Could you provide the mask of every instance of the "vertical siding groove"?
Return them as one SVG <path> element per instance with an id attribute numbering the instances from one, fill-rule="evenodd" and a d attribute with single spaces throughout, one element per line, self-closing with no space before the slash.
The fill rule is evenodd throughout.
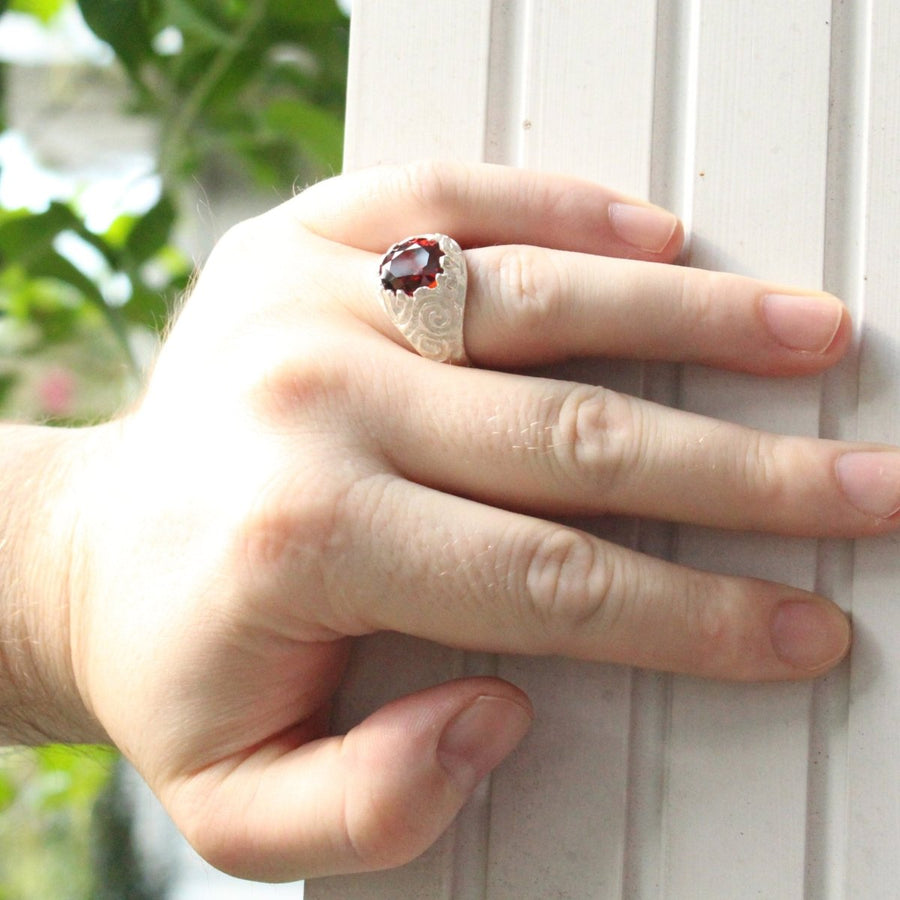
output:
<path id="1" fill-rule="evenodd" d="M 626 900 L 644 900 L 659 895 L 662 879 L 662 826 L 664 803 L 666 733 L 669 727 L 671 678 L 663 673 L 635 671 L 632 683 L 628 770 L 628 784 L 624 851 L 622 897 Z M 642 542 L 640 549 L 651 552 Z"/>
<path id="2" fill-rule="evenodd" d="M 521 165 L 526 84 L 528 69 L 528 37 L 532 15 L 532 0 L 490 0 L 490 30 L 488 43 L 483 161 L 507 165 Z M 489 886 L 493 777 L 489 776 L 479 787 L 459 815 L 454 825 L 452 880 L 450 896 L 453 900 L 485 900 L 489 895 Z M 463 675 L 499 675 L 499 662 L 496 655 L 465 653 Z"/>
<path id="3" fill-rule="evenodd" d="M 854 557 L 853 601 L 855 640 L 851 664 L 851 705 L 848 729 L 848 844 L 847 897 L 895 897 L 900 883 L 900 859 L 896 851 L 900 834 L 900 756 L 897 752 L 897 737 L 900 732 L 900 658 L 896 636 L 900 631 L 900 604 L 897 597 L 900 572 L 897 536 L 858 542 Z M 865 327 L 860 340 L 858 419 L 862 438 L 900 444 L 900 348 L 897 341 L 900 334 L 900 270 L 897 251 L 900 214 L 900 103 L 898 99 L 898 47 L 900 43 L 900 10 L 895 0 L 871 0 L 860 13 L 867 14 L 868 73 L 865 160 L 866 190 L 865 231 L 862 235 Z"/>
<path id="4" fill-rule="evenodd" d="M 453 827 L 452 867 L 449 900 L 486 900 L 488 893 L 487 882 L 490 854 L 492 787 L 492 777 L 488 776 L 479 786 L 459 814 Z M 496 676 L 498 672 L 498 661 L 496 656 L 491 654 L 465 653 L 460 677 L 481 676 Z"/>
<path id="5" fill-rule="evenodd" d="M 826 178 L 826 223 L 823 286 L 842 298 L 851 310 L 858 335 L 864 315 L 864 289 L 866 213 L 868 182 L 869 86 L 871 63 L 870 33 L 871 5 L 867 0 L 853 5 L 834 0 L 831 13 L 831 52 L 828 159 Z M 805 900 L 840 900 L 846 896 L 848 840 L 848 723 L 850 700 L 850 662 L 814 685 L 812 697 L 807 798 L 806 865 Z M 820 408 L 820 435 L 828 439 L 857 440 L 858 355 L 857 342 L 840 365 L 823 378 Z M 854 545 L 851 541 L 823 540 L 818 547 L 816 590 L 840 603 L 847 611 L 852 608 Z"/>
<path id="6" fill-rule="evenodd" d="M 523 152 L 522 141 L 525 128 L 526 84 L 529 65 L 528 54 L 529 44 L 527 39 L 532 15 L 532 0 L 491 0 L 491 33 L 487 88 L 487 116 L 485 134 L 484 161 L 507 165 L 521 165 Z"/>
<path id="7" fill-rule="evenodd" d="M 649 190 L 649 199 L 677 212 L 686 223 L 689 219 L 694 149 L 693 115 L 696 106 L 697 0 L 658 0 L 656 14 L 656 38 Z M 659 895 L 662 884 L 663 825 L 665 805 L 666 741 L 671 715 L 671 677 L 665 674 L 636 670 L 632 673 L 627 794 L 622 895 L 625 900 L 641 900 Z M 680 398 L 680 368 L 673 364 L 643 363 L 640 395 L 653 402 L 678 407 Z M 673 559 L 678 530 L 671 524 L 643 522 L 639 526 L 635 549 L 659 558 Z"/>

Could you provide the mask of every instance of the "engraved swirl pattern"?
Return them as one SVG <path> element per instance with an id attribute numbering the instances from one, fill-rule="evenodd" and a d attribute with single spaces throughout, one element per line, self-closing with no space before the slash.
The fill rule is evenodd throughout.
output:
<path id="1" fill-rule="evenodd" d="M 465 361 L 463 342 L 463 322 L 467 275 L 461 248 L 453 239 L 445 235 L 424 235 L 437 240 L 443 255 L 441 262 L 443 272 L 436 276 L 436 288 L 421 287 L 411 297 L 402 291 L 381 290 L 383 304 L 389 316 L 398 329 L 420 355 L 429 359 L 461 363 Z"/>

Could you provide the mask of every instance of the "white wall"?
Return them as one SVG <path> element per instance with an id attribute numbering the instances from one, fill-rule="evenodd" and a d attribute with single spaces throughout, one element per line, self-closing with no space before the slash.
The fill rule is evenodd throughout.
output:
<path id="1" fill-rule="evenodd" d="M 896 412 L 900 398 L 900 280 L 896 257 L 900 215 L 900 5 L 893 0 L 506 0 L 444 0 L 427 4 L 428 15 L 410 15 L 410 0 L 357 0 L 353 9 L 347 151 L 348 167 L 427 156 L 479 159 L 576 173 L 655 200 L 680 212 L 691 232 L 690 263 L 833 290 L 851 306 L 861 332 L 858 352 L 827 377 L 762 384 L 757 378 L 690 368 L 592 363 L 569 367 L 564 373 L 769 430 L 900 443 Z M 480 657 L 388 635 L 362 642 L 340 710 L 345 725 L 397 694 L 467 672 L 495 672 L 526 688 L 536 703 L 538 722 L 521 750 L 483 788 L 448 835 L 426 856 L 399 871 L 308 883 L 308 900 L 527 900 L 531 898 L 875 898 L 900 896 L 900 756 L 894 751 L 900 716 L 900 614 L 897 537 L 862 542 L 785 540 L 643 524 L 595 522 L 593 530 L 691 565 L 774 578 L 827 593 L 852 611 L 857 635 L 851 662 L 815 685 L 725 685 L 562 660 Z M 391 116 L 397 96 L 429 117 Z"/>

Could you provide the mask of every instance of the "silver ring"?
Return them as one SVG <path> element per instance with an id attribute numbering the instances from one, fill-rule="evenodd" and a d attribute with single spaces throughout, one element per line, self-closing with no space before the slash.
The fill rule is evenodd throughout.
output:
<path id="1" fill-rule="evenodd" d="M 460 245 L 446 234 L 425 234 L 410 237 L 392 245 L 382 258 L 379 268 L 382 304 L 393 324 L 420 355 L 431 360 L 453 364 L 468 364 L 463 341 L 463 324 L 467 278 L 466 264 Z"/>

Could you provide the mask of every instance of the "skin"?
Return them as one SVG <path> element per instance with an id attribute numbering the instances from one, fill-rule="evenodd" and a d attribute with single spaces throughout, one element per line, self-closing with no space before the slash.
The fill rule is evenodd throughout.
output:
<path id="1" fill-rule="evenodd" d="M 850 341 L 850 318 L 834 297 L 675 265 L 684 234 L 673 218 L 594 184 L 499 167 L 422 164 L 335 178 L 230 231 L 219 243 L 170 333 L 139 407 L 102 427 L 65 431 L 5 425 L 0 443 L 0 728 L 7 742 L 110 740 L 135 764 L 196 848 L 215 865 L 246 878 L 283 880 L 400 865 L 420 854 L 446 828 L 479 780 L 513 750 L 534 716 L 523 692 L 497 679 L 466 678 L 390 702 L 345 735 L 328 736 L 328 713 L 353 637 L 389 628 L 472 650 L 572 656 L 728 679 L 805 679 L 824 673 L 847 653 L 851 635 L 846 617 L 831 601 L 783 585 L 700 572 L 643 556 L 543 518 L 569 513 L 617 513 L 792 535 L 870 536 L 896 527 L 895 511 L 871 503 L 900 494 L 900 457 L 889 448 L 763 434 L 588 386 L 517 374 L 529 365 L 591 355 L 686 360 L 768 375 L 815 374 L 838 361 Z M 411 353 L 379 307 L 374 274 L 383 249 L 408 234 L 449 232 L 464 246 L 470 275 L 465 337 L 471 368 L 435 364 Z M 791 325 L 794 347 L 775 339 L 765 297 L 788 294 L 773 314 Z M 638 211 L 617 234 L 615 203 Z"/>

